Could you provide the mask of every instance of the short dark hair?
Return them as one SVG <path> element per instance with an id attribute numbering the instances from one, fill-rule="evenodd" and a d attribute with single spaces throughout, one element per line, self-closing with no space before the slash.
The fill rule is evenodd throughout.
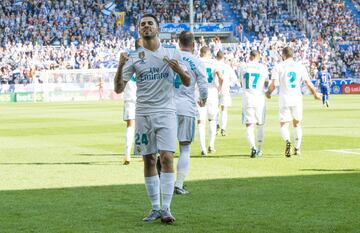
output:
<path id="1" fill-rule="evenodd" d="M 282 51 L 282 55 L 287 58 L 289 58 L 293 57 L 294 52 L 292 48 L 288 47 L 285 47 Z"/>
<path id="2" fill-rule="evenodd" d="M 218 51 L 216 55 L 216 59 L 219 60 L 223 59 L 224 57 L 224 55 L 222 51 Z"/>
<path id="3" fill-rule="evenodd" d="M 146 17 L 150 17 L 154 19 L 158 27 L 160 27 L 160 23 L 156 16 L 152 14 L 145 14 L 142 16 L 141 17 L 139 21 L 139 25 L 141 21 L 141 20 Z"/>
<path id="4" fill-rule="evenodd" d="M 185 30 L 181 32 L 179 36 L 179 41 L 182 46 L 186 47 L 190 47 L 192 46 L 194 41 L 194 37 L 193 33 L 187 30 Z"/>

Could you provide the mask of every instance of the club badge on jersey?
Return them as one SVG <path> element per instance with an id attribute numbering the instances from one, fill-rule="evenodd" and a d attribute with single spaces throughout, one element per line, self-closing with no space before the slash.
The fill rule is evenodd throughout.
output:
<path id="1" fill-rule="evenodd" d="M 141 63 L 144 64 L 145 63 L 144 59 L 145 61 L 145 53 L 146 52 L 142 51 L 138 53 L 140 60 L 141 58 Z"/>

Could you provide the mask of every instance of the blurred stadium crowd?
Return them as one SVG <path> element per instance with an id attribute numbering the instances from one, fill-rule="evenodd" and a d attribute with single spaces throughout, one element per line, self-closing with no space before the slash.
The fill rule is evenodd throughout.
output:
<path id="1" fill-rule="evenodd" d="M 0 63 L 0 82 L 10 84 L 25 83 L 31 83 L 36 72 L 45 69 L 84 69 L 113 68 L 117 66 L 119 53 L 133 49 L 136 20 L 145 13 L 153 13 L 163 22 L 179 23 L 188 21 L 189 17 L 188 1 L 184 0 L 169 1 L 163 0 L 127 0 L 123 1 L 124 8 L 130 19 L 130 31 L 116 25 L 116 17 L 113 13 L 105 14 L 103 12 L 108 0 L 2 0 L 0 4 Z M 360 31 L 357 16 L 346 9 L 343 0 L 297 0 L 297 5 L 305 15 L 307 20 L 315 26 L 318 36 L 314 38 L 306 38 L 305 33 L 297 26 L 302 22 L 291 16 L 284 1 L 250 0 L 225 0 L 230 4 L 233 11 L 240 18 L 245 30 L 255 34 L 255 41 L 244 40 L 238 43 L 228 44 L 222 44 L 219 37 L 209 40 L 202 38 L 198 40 L 197 48 L 206 44 L 210 46 L 214 54 L 219 50 L 223 50 L 230 63 L 235 67 L 247 60 L 246 55 L 252 48 L 256 47 L 263 52 L 262 61 L 270 68 L 281 59 L 279 51 L 287 44 L 291 43 L 295 49 L 297 59 L 302 61 L 309 69 L 310 73 L 314 75 L 320 64 L 326 64 L 334 78 L 360 77 Z M 195 20 L 199 22 L 221 22 L 225 19 L 222 13 L 222 4 L 220 0 L 195 0 L 194 4 Z M 353 0 L 353 4 L 359 13 L 360 0 Z M 174 41 L 163 41 L 167 43 L 177 43 Z M 289 36 L 297 39 L 288 40 Z"/>

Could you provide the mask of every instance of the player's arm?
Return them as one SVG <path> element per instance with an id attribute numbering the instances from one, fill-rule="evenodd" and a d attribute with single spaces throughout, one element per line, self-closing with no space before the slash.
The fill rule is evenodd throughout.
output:
<path id="1" fill-rule="evenodd" d="M 305 67 L 303 67 L 302 70 L 302 78 L 304 82 L 309 89 L 312 94 L 313 95 L 315 99 L 320 100 L 321 98 L 321 94 L 319 93 L 317 93 L 315 86 L 313 84 L 310 79 L 307 71 Z"/>
<path id="2" fill-rule="evenodd" d="M 271 82 L 268 88 L 268 90 L 265 94 L 268 99 L 272 98 L 271 97 L 272 92 L 275 90 L 276 86 L 276 80 L 272 79 L 274 80 L 271 80 Z"/>
<path id="3" fill-rule="evenodd" d="M 114 80 L 114 91 L 118 94 L 122 93 L 126 85 L 127 81 L 124 81 L 123 78 L 123 69 L 125 65 L 125 64 L 128 60 L 129 59 L 127 53 L 121 53 L 120 56 L 120 58 L 116 74 Z"/>
<path id="4" fill-rule="evenodd" d="M 173 70 L 173 71 L 177 73 L 179 76 L 183 85 L 187 87 L 190 86 L 191 80 L 189 73 L 180 65 L 178 61 L 174 59 L 167 60 L 169 65 Z"/>
<path id="5" fill-rule="evenodd" d="M 321 94 L 317 92 L 315 87 L 310 80 L 311 79 L 305 79 L 304 82 L 307 86 L 314 97 L 315 99 L 320 100 L 321 98 Z"/>
<path id="6" fill-rule="evenodd" d="M 218 78 L 219 82 L 218 92 L 219 90 L 219 93 L 222 89 L 223 80 L 223 76 L 221 72 L 222 71 L 217 70 L 215 73 Z"/>
<path id="7" fill-rule="evenodd" d="M 272 92 L 273 92 L 278 84 L 279 78 L 278 68 L 276 67 L 273 69 L 271 82 L 268 88 L 268 90 L 265 94 L 268 99 L 272 98 L 271 97 Z"/>
<path id="8" fill-rule="evenodd" d="M 198 103 L 200 107 L 204 107 L 206 103 L 208 95 L 208 87 L 207 76 L 205 72 L 205 67 L 199 61 L 198 66 L 195 67 L 196 81 L 197 84 L 199 89 L 199 99 Z"/>

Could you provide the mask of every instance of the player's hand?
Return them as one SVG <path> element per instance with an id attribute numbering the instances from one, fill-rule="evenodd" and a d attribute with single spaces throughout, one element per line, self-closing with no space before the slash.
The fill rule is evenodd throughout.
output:
<path id="1" fill-rule="evenodd" d="M 200 107 L 204 107 L 206 103 L 207 99 L 199 99 L 199 101 L 197 102 Z"/>
<path id="2" fill-rule="evenodd" d="M 317 100 L 321 100 L 322 96 L 320 93 L 316 92 L 314 96 L 315 99 Z"/>
<path id="3" fill-rule="evenodd" d="M 271 99 L 271 93 L 268 92 L 268 90 L 265 94 L 268 99 Z"/>
<path id="4" fill-rule="evenodd" d="M 175 72 L 179 74 L 184 72 L 184 71 L 177 60 L 173 59 L 165 59 L 164 57 L 164 61 L 168 63 L 169 65 L 173 70 Z"/>
<path id="5" fill-rule="evenodd" d="M 123 66 L 128 60 L 129 58 L 127 53 L 125 52 L 124 52 L 120 54 L 119 66 Z"/>

